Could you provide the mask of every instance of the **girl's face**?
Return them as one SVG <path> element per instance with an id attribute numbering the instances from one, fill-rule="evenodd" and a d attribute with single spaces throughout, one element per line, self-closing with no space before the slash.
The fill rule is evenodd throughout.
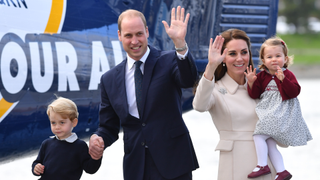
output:
<path id="1" fill-rule="evenodd" d="M 228 75 L 232 78 L 239 84 L 245 84 L 244 73 L 248 65 L 250 57 L 249 53 L 249 49 L 247 44 L 245 40 L 239 39 L 234 39 L 230 41 L 229 41 L 226 46 L 227 50 L 227 54 L 223 62 L 225 63 L 227 67 L 227 71 Z"/>
<path id="2" fill-rule="evenodd" d="M 283 48 L 280 46 L 266 46 L 264 49 L 264 56 L 262 60 L 262 61 L 264 64 L 268 69 L 270 73 L 270 74 L 274 75 L 277 70 L 278 65 L 281 69 L 287 61 L 288 57 L 284 55 Z"/>
<path id="3" fill-rule="evenodd" d="M 77 119 L 74 119 L 72 122 L 69 118 L 65 118 L 60 115 L 61 114 L 56 113 L 53 111 L 50 112 L 49 120 L 50 118 L 51 129 L 53 133 L 54 134 L 61 140 L 68 138 L 70 135 L 71 137 L 73 126 L 74 128 L 77 124 Z"/>

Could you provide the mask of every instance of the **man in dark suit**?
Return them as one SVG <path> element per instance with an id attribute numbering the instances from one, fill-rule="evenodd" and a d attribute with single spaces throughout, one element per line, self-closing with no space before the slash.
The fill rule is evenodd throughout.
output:
<path id="1" fill-rule="evenodd" d="M 170 27 L 164 20 L 163 23 L 167 33 L 175 45 L 177 51 L 160 51 L 149 45 L 147 39 L 149 35 L 148 29 L 144 15 L 138 11 L 134 10 L 127 10 L 120 15 L 118 21 L 118 36 L 128 57 L 121 63 L 114 68 L 105 73 L 101 78 L 101 105 L 99 115 L 100 124 L 98 129 L 95 134 L 91 136 L 89 143 L 89 152 L 93 159 L 100 159 L 105 148 L 109 146 L 118 139 L 120 124 L 123 129 L 124 137 L 124 148 L 123 171 L 125 180 L 165 180 L 169 179 L 180 180 L 188 180 L 192 179 L 192 171 L 199 167 L 190 136 L 187 128 L 182 118 L 181 95 L 181 88 L 187 88 L 193 86 L 198 77 L 196 68 L 192 57 L 188 50 L 185 38 L 187 30 L 187 26 L 190 15 L 185 15 L 184 8 L 179 7 L 173 8 L 171 14 L 171 23 Z M 141 61 L 139 65 L 135 62 Z"/>

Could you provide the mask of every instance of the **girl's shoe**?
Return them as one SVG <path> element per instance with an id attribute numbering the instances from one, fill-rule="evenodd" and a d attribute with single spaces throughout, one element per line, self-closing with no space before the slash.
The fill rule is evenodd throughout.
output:
<path id="1" fill-rule="evenodd" d="M 258 167 L 259 169 L 258 171 L 254 171 L 248 175 L 248 178 L 254 178 L 264 175 L 271 173 L 270 169 L 269 169 L 268 165 L 264 166 L 261 166 L 257 165 L 257 169 Z"/>
<path id="2" fill-rule="evenodd" d="M 287 170 L 282 171 L 284 172 L 277 173 L 277 176 L 275 177 L 278 177 L 274 180 L 289 180 L 293 177 L 292 176 Z"/>

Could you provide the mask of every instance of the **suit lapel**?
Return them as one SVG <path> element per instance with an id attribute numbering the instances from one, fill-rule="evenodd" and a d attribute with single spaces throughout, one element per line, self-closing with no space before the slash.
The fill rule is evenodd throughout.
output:
<path id="1" fill-rule="evenodd" d="M 142 89 L 142 117 L 143 115 L 145 104 L 146 98 L 150 84 L 152 77 L 153 71 L 156 63 L 160 55 L 158 50 L 150 46 L 149 45 L 150 50 L 150 54 L 149 54 L 145 63 L 144 70 L 143 80 Z"/>
<path id="2" fill-rule="evenodd" d="M 126 89 L 125 82 L 125 72 L 127 59 L 123 60 L 118 66 L 114 67 L 116 68 L 116 73 L 115 77 L 116 77 L 115 81 L 115 85 L 118 92 L 118 97 L 120 102 L 125 102 L 125 106 L 121 106 L 124 107 L 123 113 L 124 111 L 125 113 L 123 114 L 127 114 L 129 113 L 128 109 L 128 105 Z"/>

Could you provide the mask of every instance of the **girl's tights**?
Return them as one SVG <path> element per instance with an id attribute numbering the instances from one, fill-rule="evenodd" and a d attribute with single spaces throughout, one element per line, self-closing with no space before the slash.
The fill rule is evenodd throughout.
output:
<path id="1" fill-rule="evenodd" d="M 267 135 L 254 135 L 253 137 L 255 144 L 258 162 L 258 165 L 261 166 L 266 166 L 267 164 L 268 155 L 269 153 L 269 157 L 273 165 L 277 172 L 281 172 L 285 170 L 283 159 L 281 154 L 277 148 L 276 142 L 274 139 Z"/>

